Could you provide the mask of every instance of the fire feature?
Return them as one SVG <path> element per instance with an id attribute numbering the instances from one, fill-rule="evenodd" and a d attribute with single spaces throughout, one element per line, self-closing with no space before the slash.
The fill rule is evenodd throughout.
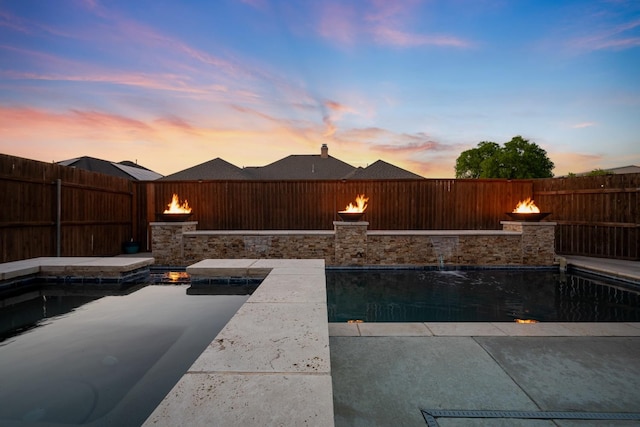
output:
<path id="1" fill-rule="evenodd" d="M 189 206 L 186 198 L 181 205 L 178 195 L 174 193 L 172 197 L 172 201 L 167 206 L 169 207 L 163 213 L 158 215 L 164 220 L 167 221 L 183 221 L 189 218 L 192 214 L 192 210 Z"/>
<path id="2" fill-rule="evenodd" d="M 544 218 L 551 214 L 549 212 L 541 212 L 539 208 L 535 204 L 531 197 L 519 202 L 516 207 L 512 212 L 507 213 L 508 216 L 515 220 L 520 221 L 539 221 Z"/>
<path id="3" fill-rule="evenodd" d="M 349 203 L 343 211 L 339 211 L 338 214 L 343 221 L 347 221 L 351 222 L 360 220 L 364 213 L 367 207 L 367 203 L 369 199 L 362 194 L 356 197 L 356 205 Z"/>

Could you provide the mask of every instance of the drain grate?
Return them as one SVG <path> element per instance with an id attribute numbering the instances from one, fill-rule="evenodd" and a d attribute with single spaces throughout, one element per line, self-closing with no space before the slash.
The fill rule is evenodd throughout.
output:
<path id="1" fill-rule="evenodd" d="M 437 418 L 500 418 L 523 419 L 560 420 L 562 419 L 571 420 L 640 420 L 640 413 L 612 412 L 568 412 L 546 411 L 509 411 L 487 410 L 437 410 L 423 409 L 421 411 L 426 422 L 429 427 L 438 427 Z"/>

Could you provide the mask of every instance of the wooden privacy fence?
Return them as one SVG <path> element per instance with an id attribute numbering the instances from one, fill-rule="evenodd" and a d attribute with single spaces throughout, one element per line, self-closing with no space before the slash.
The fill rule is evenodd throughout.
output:
<path id="1" fill-rule="evenodd" d="M 532 181 L 434 179 L 430 180 L 332 181 L 157 181 L 138 184 L 138 202 L 147 208 L 145 221 L 150 222 L 156 220 L 156 215 L 164 210 L 175 192 L 182 200 L 187 199 L 193 210 L 192 220 L 199 221 L 198 229 L 230 230 L 235 229 L 251 230 L 268 229 L 318 230 L 333 229 L 333 220 L 339 220 L 337 212 L 344 209 L 349 202 L 355 203 L 356 195 L 363 194 L 369 198 L 368 205 L 364 219 L 370 223 L 369 229 L 501 229 L 500 220 L 507 219 L 505 212 L 511 211 L 518 201 L 532 195 Z"/>
<path id="2" fill-rule="evenodd" d="M 533 192 L 536 202 L 542 209 L 554 213 L 549 219 L 558 223 L 556 230 L 556 252 L 561 254 L 636 260 L 640 259 L 640 174 L 623 174 L 589 177 L 557 178 L 534 180 Z"/>
<path id="3" fill-rule="evenodd" d="M 359 194 L 369 197 L 368 208 L 364 218 L 373 230 L 442 229 L 498 229 L 517 202 L 527 197 L 533 197 L 542 210 L 553 212 L 548 219 L 556 222 L 556 251 L 560 254 L 595 256 L 640 260 L 640 174 L 530 180 L 457 180 L 453 179 L 333 181 L 169 181 L 135 182 L 82 170 L 0 154 L 0 262 L 43 256 L 108 256 L 120 253 L 122 243 L 133 238 L 142 243 L 142 250 L 149 249 L 151 223 L 165 209 L 174 193 L 188 200 L 194 211 L 192 219 L 198 221 L 198 229 L 227 230 L 267 230 L 271 229 L 314 230 L 332 229 L 338 213 Z M 58 201 L 60 201 L 60 217 L 58 222 Z"/>
<path id="4" fill-rule="evenodd" d="M 137 235 L 133 219 L 136 210 L 133 183 L 128 180 L 78 169 L 51 164 L 0 154 L 0 262 L 5 262 L 41 256 L 107 256 L 121 253 L 121 244 Z"/>

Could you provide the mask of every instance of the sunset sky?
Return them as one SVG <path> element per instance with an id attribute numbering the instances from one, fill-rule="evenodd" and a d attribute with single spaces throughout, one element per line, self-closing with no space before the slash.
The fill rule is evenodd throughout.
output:
<path id="1" fill-rule="evenodd" d="M 555 165 L 554 175 L 635 164 L 640 166 L 640 1 L 450 0 L 443 1 L 337 0 L 300 1 L 252 0 L 180 1 L 148 0 L 0 0 L 0 153 L 51 162 L 87 155 L 113 161 L 131 160 L 165 175 L 220 157 L 238 166 L 263 166 L 291 154 L 319 154 L 321 144 L 328 143 L 330 155 L 355 166 L 365 166 L 381 159 L 429 178 L 453 177 L 456 157 L 482 141 L 506 142 L 518 134 L 544 148 Z"/>

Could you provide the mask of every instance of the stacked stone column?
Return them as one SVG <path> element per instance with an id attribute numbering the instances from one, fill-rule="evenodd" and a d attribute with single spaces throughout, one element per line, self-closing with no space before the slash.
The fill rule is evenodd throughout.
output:
<path id="1" fill-rule="evenodd" d="M 183 234 L 189 231 L 195 231 L 198 221 L 190 221 L 188 222 L 151 222 L 152 236 L 152 253 L 156 264 L 170 266 L 180 266 L 185 265 Z"/>
<path id="2" fill-rule="evenodd" d="M 334 245 L 335 257 L 335 265 L 340 266 L 361 266 L 366 265 L 367 259 L 367 230 L 369 223 L 365 221 L 352 222 L 334 221 L 335 241 Z"/>
<path id="3" fill-rule="evenodd" d="M 546 266 L 554 264 L 555 256 L 555 222 L 538 222 L 502 221 L 503 230 L 508 231 L 514 231 L 522 233 L 521 249 L 522 261 L 523 265 L 534 265 Z"/>

